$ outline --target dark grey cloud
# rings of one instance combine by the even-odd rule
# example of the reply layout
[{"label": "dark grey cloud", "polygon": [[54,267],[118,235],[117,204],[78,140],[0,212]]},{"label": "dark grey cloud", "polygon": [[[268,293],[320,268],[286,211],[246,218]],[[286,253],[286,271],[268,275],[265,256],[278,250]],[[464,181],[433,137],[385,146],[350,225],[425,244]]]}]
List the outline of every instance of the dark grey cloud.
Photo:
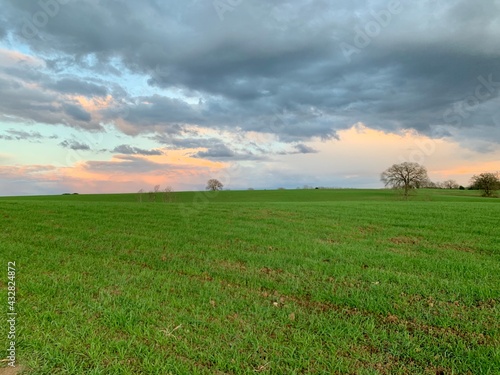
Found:
[{"label": "dark grey cloud", "polygon": [[91,114],[84,110],[81,106],[77,105],[70,104],[67,104],[63,105],[64,112],[76,120],[86,122],[90,122],[91,118]]},{"label": "dark grey cloud", "polygon": [[33,83],[40,82],[50,79],[47,75],[42,73],[37,67],[33,67],[28,65],[19,65],[21,66],[8,67],[4,67],[3,72],[10,78],[16,78],[21,81]]},{"label": "dark grey cloud", "polygon": [[147,97],[140,97],[135,99],[126,109],[126,113],[122,114],[122,118],[130,124],[132,124],[140,129],[150,131],[154,129],[158,126],[165,125],[162,129],[170,133],[177,133],[181,131],[186,124],[199,124],[203,125],[205,122],[203,116],[197,113],[196,108],[181,100],[168,98],[158,95]]},{"label": "dark grey cloud", "polygon": [[225,145],[222,144],[217,147],[211,148],[206,151],[201,151],[196,153],[194,157],[205,158],[232,158],[236,155],[235,154],[230,148]]},{"label": "dark grey cloud", "polygon": [[34,141],[38,142],[45,137],[38,132],[33,132],[35,131],[30,132],[19,130],[15,130],[11,129],[6,131],[7,134],[0,134],[0,139],[9,140],[27,140]]},{"label": "dark grey cloud", "polygon": [[206,138],[184,137],[175,137],[163,135],[156,135],[150,138],[164,145],[168,148],[176,150],[181,149],[193,149],[202,148],[207,150],[195,152],[192,156],[198,158],[204,158],[214,160],[234,161],[239,160],[264,160],[268,157],[265,156],[266,150],[253,143],[249,143],[251,149],[234,150],[227,145],[223,139],[212,137]]},{"label": "dark grey cloud", "polygon": [[31,68],[19,70],[27,72],[27,76],[24,81],[17,78],[4,73],[0,68],[0,114],[9,116],[12,121],[35,123],[56,124],[63,124],[72,127],[92,130],[101,129],[101,125],[97,122],[92,120],[91,115],[80,106],[75,104],[71,98],[67,98],[53,91],[49,91],[37,86],[31,82],[31,78],[36,82],[35,74]]},{"label": "dark grey cloud", "polygon": [[129,155],[142,155],[146,156],[157,155],[161,155],[164,153],[160,150],[148,150],[135,147],[128,145],[121,145],[116,147],[111,151],[117,153]]},{"label": "dark grey cloud", "polygon": [[90,146],[86,145],[88,144],[81,143],[77,141],[73,140],[64,140],[64,141],[60,143],[60,146],[74,150],[90,150]]},{"label": "dark grey cloud", "polygon": [[255,160],[264,160],[268,159],[264,156],[253,153],[248,151],[236,152],[231,149],[227,146],[223,144],[213,147],[209,148],[205,151],[199,151],[192,155],[193,157],[198,158],[214,160],[221,161],[232,161]]},{"label": "dark grey cloud", "polygon": [[97,96],[101,97],[105,97],[108,95],[108,91],[106,87],[87,82],[82,81],[75,78],[66,78],[53,82],[49,83],[46,87],[61,93],[72,94],[76,94],[83,95],[89,97]]},{"label": "dark grey cloud", "polygon": [[318,151],[313,148],[304,144],[298,144],[293,147],[297,150],[297,152],[302,154],[317,153],[317,152]]},{"label": "dark grey cloud", "polygon": [[[47,69],[58,74],[79,70],[84,75],[100,74],[127,79],[126,74],[142,77],[154,94],[119,93],[121,103],[107,108],[98,114],[128,134],[155,133],[181,136],[192,125],[235,131],[253,131],[276,134],[281,142],[300,143],[313,137],[328,139],[336,137],[336,132],[360,122],[385,131],[412,129],[434,136],[443,136],[445,130],[485,129],[496,127],[491,118],[498,111],[500,84],[500,54],[497,42],[500,36],[500,1],[471,2],[466,0],[402,2],[393,9],[388,1],[339,0],[334,3],[320,0],[241,2],[222,15],[215,10],[213,2],[189,1],[185,2],[71,1],[60,4],[44,25],[34,25],[32,16],[43,10],[38,2],[23,0],[3,0],[4,27],[18,43],[24,43],[45,60]],[[72,105],[70,101],[61,106],[54,105],[56,93],[101,96],[109,92],[106,86],[82,77],[58,79],[52,77],[44,86],[56,92],[27,91],[26,86],[14,87],[17,81],[7,80],[0,88],[0,112],[21,115],[19,107],[26,108],[24,118],[52,123],[63,113],[71,126],[99,128],[94,115]],[[490,95],[475,96],[481,78],[492,78]],[[499,143],[500,138],[488,136],[488,131],[478,131],[473,137]],[[206,154],[229,154],[232,149],[207,148]],[[3,105],[3,100],[10,97],[15,102]]]},{"label": "dark grey cloud", "polygon": [[305,154],[310,154],[317,153],[318,151],[311,147],[301,143],[293,145],[292,150],[282,151],[281,151],[276,154],[280,155],[284,155]]},{"label": "dark grey cloud", "polygon": [[206,138],[184,137],[174,137],[166,135],[162,135],[156,134],[155,136],[151,137],[151,139],[166,146],[170,149],[176,149],[199,148],[211,148],[225,146],[225,145],[221,139],[213,137]]},{"label": "dark grey cloud", "polygon": [[119,97],[124,97],[126,94],[122,87],[114,82],[106,81],[102,79],[92,78],[88,76],[84,77],[73,74],[71,74],[64,78],[59,78],[59,76],[53,74],[56,70],[52,68],[49,61],[44,61],[49,70],[39,66],[35,66],[28,64],[23,60],[18,66],[8,66],[3,68],[3,72],[10,78],[15,78],[23,82],[35,83],[40,86],[40,89],[47,89],[61,94],[82,95],[90,98],[95,97],[105,97],[109,94]]}]

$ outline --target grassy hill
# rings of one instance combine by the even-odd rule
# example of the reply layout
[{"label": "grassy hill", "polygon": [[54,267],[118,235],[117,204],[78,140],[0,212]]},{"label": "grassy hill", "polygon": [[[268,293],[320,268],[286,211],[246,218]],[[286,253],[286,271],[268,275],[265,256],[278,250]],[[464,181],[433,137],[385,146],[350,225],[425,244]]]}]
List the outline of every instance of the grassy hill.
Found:
[{"label": "grassy hill", "polygon": [[[260,190],[246,191],[192,192],[174,192],[169,196],[177,203],[191,203],[196,200],[200,200],[202,196],[215,203],[228,202],[310,202],[337,201],[388,201],[403,200],[401,192],[389,189],[314,189],[307,190],[297,189],[295,190]],[[13,200],[37,200],[93,202],[150,202],[150,197],[148,193],[111,194],[87,194],[83,195],[77,194],[42,196],[0,197],[0,199]],[[468,201],[472,199],[476,201],[484,201],[480,191],[436,189],[421,189],[412,193],[408,200],[417,201]],[[155,202],[162,202],[164,194],[159,192],[155,196]],[[500,202],[500,200],[493,199],[489,202]]]},{"label": "grassy hill", "polygon": [[[423,190],[406,202],[390,190],[345,190],[223,191],[214,196],[193,192],[175,192],[173,202],[138,200],[137,194],[20,197],[0,198],[0,248],[5,270],[0,286],[7,290],[6,267],[8,261],[16,262],[17,356],[29,374],[396,374],[496,374],[500,364],[500,245],[498,239],[499,199],[485,199],[470,191]],[[0,302],[7,307],[7,293],[2,293]]]}]

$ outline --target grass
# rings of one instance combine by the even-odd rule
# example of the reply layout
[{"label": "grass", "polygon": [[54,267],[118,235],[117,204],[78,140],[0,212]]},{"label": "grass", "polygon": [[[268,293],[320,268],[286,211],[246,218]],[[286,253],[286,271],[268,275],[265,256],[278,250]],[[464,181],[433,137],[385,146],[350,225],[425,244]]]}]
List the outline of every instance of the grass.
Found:
[{"label": "grass", "polygon": [[[307,202],[360,201],[386,201],[403,200],[402,194],[398,191],[386,189],[336,189],[298,190],[270,190],[203,192],[178,192],[171,194],[175,203],[198,204],[207,200],[211,203],[238,203],[263,202],[267,203],[286,202]],[[32,196],[22,197],[23,201],[32,201],[45,200],[64,202],[127,202],[131,203],[138,202],[149,202],[150,196],[147,192],[140,194],[136,193],[128,194],[112,194],[102,195],[96,194],[48,196]],[[414,201],[460,201],[469,200],[478,202],[483,201],[480,191],[469,190],[425,189],[419,189],[418,194],[412,193],[410,199]],[[163,201],[163,193],[154,194],[156,203]],[[3,197],[2,200],[18,200],[20,197]]]},{"label": "grass", "polygon": [[[401,201],[390,190],[290,190],[272,191],[222,192],[208,199],[201,193],[176,193],[174,203],[137,202],[137,195],[88,195],[11,198],[0,199],[1,251],[3,261],[17,261],[18,360],[27,368],[26,374],[455,374],[497,374],[500,367],[500,246],[498,239],[499,199],[483,199],[468,191],[423,191],[409,201]],[[1,290],[6,290],[6,274],[0,281]],[[0,302],[6,307],[6,293],[2,293]]]}]

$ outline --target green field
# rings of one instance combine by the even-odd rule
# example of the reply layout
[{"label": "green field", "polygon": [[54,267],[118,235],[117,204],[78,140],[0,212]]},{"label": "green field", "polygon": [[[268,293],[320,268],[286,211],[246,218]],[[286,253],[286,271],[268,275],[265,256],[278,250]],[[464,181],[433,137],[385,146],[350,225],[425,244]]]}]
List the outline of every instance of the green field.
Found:
[{"label": "green field", "polygon": [[[16,261],[17,360],[29,374],[500,374],[500,199],[482,199],[476,191],[423,190],[407,201],[390,190],[345,190],[226,191],[210,197],[203,193],[175,193],[166,204],[159,194],[153,203],[146,194],[86,195],[0,198],[0,240],[4,274],[0,278],[2,310],[7,313],[7,262]],[[1,342],[8,348],[6,333]],[[8,330],[5,317],[2,332]]]}]

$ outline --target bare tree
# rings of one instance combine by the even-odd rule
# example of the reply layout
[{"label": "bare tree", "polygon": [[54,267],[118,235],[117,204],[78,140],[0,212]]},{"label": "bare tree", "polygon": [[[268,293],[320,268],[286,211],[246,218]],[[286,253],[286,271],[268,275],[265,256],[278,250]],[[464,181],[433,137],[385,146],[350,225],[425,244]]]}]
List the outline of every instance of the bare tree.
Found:
[{"label": "bare tree", "polygon": [[420,188],[426,185],[429,180],[426,168],[417,163],[404,162],[400,164],[395,164],[381,174],[381,180],[385,185],[386,187],[390,187],[398,189],[403,189],[404,196],[407,197],[411,189]]},{"label": "bare tree", "polygon": [[163,201],[166,202],[172,202],[174,199],[173,189],[169,186],[167,186],[163,191]]},{"label": "bare tree", "polygon": [[209,179],[207,183],[206,190],[215,191],[217,191],[222,190],[223,186],[223,185],[219,180],[215,179]]},{"label": "bare tree", "polygon": [[450,179],[451,180],[447,180],[442,183],[443,187],[443,188],[448,189],[457,189],[459,188],[459,184],[454,180]]},{"label": "bare tree", "polygon": [[499,174],[489,173],[482,173],[479,175],[474,175],[471,180],[471,187],[477,189],[483,190],[483,196],[488,197],[493,196],[495,191],[500,189],[500,179]]},{"label": "bare tree", "polygon": [[158,193],[160,190],[160,185],[155,185],[154,188],[154,193]]}]

